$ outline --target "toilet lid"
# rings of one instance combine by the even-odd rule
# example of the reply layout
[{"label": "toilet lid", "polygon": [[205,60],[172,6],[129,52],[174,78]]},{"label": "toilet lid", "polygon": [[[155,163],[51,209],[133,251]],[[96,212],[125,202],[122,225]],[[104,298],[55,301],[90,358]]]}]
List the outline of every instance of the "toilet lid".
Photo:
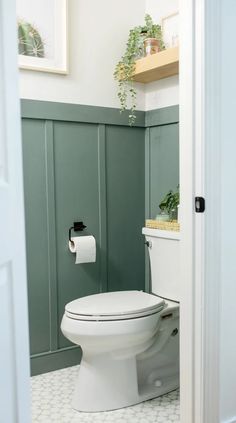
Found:
[{"label": "toilet lid", "polygon": [[90,295],[73,301],[67,304],[65,310],[66,315],[74,319],[85,320],[112,320],[129,319],[148,315],[159,312],[163,309],[165,303],[163,299],[141,291],[119,291],[117,292],[113,292]]}]

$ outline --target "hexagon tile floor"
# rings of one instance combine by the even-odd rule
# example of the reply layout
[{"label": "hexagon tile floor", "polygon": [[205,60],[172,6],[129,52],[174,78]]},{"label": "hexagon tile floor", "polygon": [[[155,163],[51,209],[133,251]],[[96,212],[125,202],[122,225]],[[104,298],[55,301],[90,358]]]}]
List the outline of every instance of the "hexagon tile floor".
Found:
[{"label": "hexagon tile floor", "polygon": [[76,411],[71,408],[71,400],[75,377],[76,377],[78,366],[72,367],[40,375],[32,377],[32,423],[167,423],[180,422],[179,415],[179,392],[175,391],[158,398],[144,402],[134,406],[108,412],[96,413],[84,413]]}]

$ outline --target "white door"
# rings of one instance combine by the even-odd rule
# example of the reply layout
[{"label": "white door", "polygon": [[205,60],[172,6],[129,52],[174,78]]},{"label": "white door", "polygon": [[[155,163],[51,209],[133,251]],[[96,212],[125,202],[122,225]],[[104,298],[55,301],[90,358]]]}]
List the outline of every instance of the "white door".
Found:
[{"label": "white door", "polygon": [[[181,309],[181,423],[236,423],[236,321],[235,316],[236,280],[236,234],[234,220],[236,205],[235,185],[236,177],[236,151],[235,132],[236,86],[235,69],[236,65],[235,40],[236,0],[180,0],[181,35],[180,40],[181,51],[180,64],[180,100],[181,176],[180,180],[181,194],[181,218],[182,272],[183,288]],[[204,214],[196,214],[194,210],[194,196],[204,196],[206,200],[206,209]]]},{"label": "white door", "polygon": [[1,327],[0,334],[0,421],[4,423],[26,423],[30,422],[29,413],[29,360],[28,337],[27,306],[25,250],[23,194],[22,173],[22,164],[18,86],[16,21],[15,2],[11,0],[0,0],[0,7],[0,323]]}]

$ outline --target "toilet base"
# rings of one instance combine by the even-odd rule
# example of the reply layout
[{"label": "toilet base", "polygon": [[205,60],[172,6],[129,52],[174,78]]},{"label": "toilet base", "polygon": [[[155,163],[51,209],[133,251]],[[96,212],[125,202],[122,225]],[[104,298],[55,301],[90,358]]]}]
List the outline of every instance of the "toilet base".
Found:
[{"label": "toilet base", "polygon": [[77,377],[72,406],[75,410],[85,412],[94,412],[109,411],[137,404],[144,401],[160,396],[178,388],[179,384],[179,379],[178,372],[174,375],[170,373],[170,367],[167,375],[160,378],[151,376],[145,383],[138,380],[137,363],[136,357],[124,359],[117,359],[111,354],[101,354],[95,357],[91,357],[84,354],[79,369],[79,373]]},{"label": "toilet base", "polygon": [[73,408],[79,411],[89,412],[104,411],[125,407],[135,402],[138,394],[136,390],[134,391],[136,376],[136,364],[133,358],[119,360],[115,360],[110,354],[103,354],[93,357],[84,354],[79,368],[79,372],[76,383],[72,404]]},{"label": "toilet base", "polygon": [[86,412],[97,412],[113,410],[123,408],[160,396],[178,388],[179,380],[179,305],[168,302],[167,306],[160,312],[139,318],[109,321],[82,321],[70,318],[64,315],[61,326],[63,334],[71,341],[81,346],[83,354],[76,382],[72,404],[75,410]]}]

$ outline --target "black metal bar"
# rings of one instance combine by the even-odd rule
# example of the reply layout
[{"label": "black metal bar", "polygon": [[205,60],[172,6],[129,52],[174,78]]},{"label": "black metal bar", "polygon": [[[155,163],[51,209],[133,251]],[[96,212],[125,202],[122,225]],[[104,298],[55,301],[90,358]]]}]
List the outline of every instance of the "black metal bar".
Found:
[{"label": "black metal bar", "polygon": [[70,227],[69,232],[69,241],[73,242],[72,241],[71,238],[71,231],[74,230],[75,232],[79,231],[83,231],[87,226],[84,225],[83,222],[79,221],[81,222],[74,222],[74,225]]}]

